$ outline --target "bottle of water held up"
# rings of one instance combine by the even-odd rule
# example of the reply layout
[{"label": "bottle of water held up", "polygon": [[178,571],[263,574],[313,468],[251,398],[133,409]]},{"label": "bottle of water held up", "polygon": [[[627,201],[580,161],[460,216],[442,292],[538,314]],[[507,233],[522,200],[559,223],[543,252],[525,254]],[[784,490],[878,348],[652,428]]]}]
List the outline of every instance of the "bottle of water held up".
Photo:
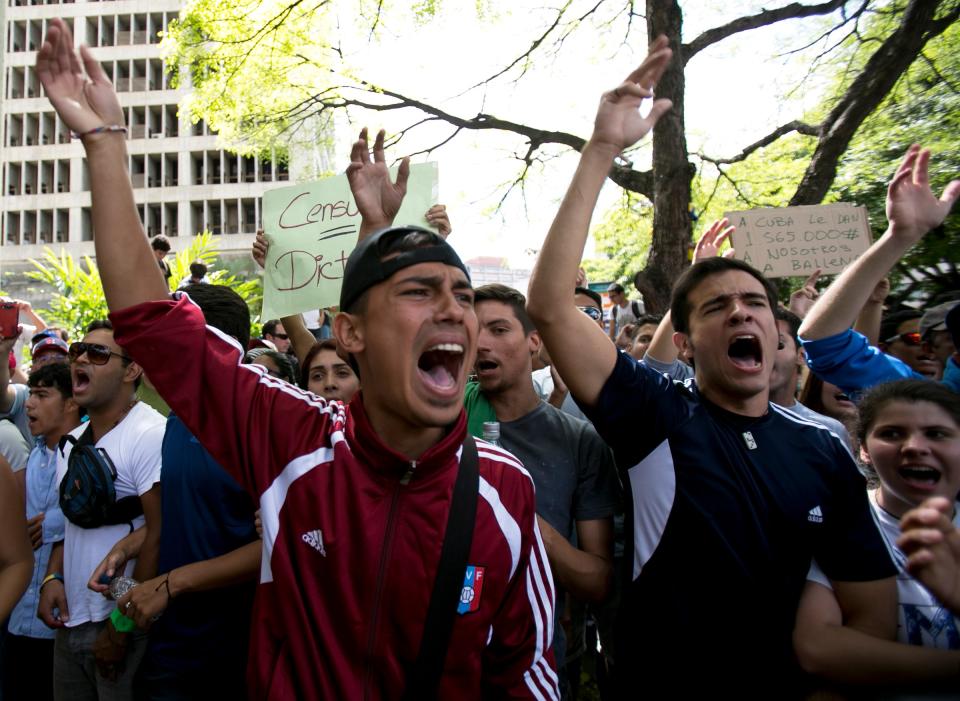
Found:
[{"label": "bottle of water held up", "polygon": [[491,421],[489,422],[483,422],[483,440],[496,446],[500,447],[500,424],[496,421]]}]

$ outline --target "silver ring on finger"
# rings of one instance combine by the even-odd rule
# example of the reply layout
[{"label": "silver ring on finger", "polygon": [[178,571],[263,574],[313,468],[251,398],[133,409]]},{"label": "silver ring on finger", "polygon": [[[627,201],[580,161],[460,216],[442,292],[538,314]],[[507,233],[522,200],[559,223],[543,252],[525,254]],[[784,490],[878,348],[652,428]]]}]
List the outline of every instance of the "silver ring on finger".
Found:
[{"label": "silver ring on finger", "polygon": [[132,601],[128,601],[125,606],[124,612],[128,611],[132,604]]}]

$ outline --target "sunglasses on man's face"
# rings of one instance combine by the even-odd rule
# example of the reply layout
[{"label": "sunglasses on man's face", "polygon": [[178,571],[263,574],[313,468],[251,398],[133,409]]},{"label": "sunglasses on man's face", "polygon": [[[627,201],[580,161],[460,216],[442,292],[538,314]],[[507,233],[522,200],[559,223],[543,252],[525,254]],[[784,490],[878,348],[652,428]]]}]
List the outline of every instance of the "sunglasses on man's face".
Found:
[{"label": "sunglasses on man's face", "polygon": [[602,318],[602,312],[595,307],[591,306],[578,306],[578,309],[595,321],[600,321]]},{"label": "sunglasses on man's face", "polygon": [[884,340],[884,343],[889,344],[899,340],[910,346],[917,346],[921,345],[922,340],[919,332],[909,332],[895,335],[889,338]]},{"label": "sunglasses on man's face", "polygon": [[85,353],[90,363],[97,365],[104,365],[109,361],[111,356],[114,355],[124,360],[131,360],[129,357],[113,351],[107,346],[100,344],[81,342],[75,342],[70,345],[68,354],[71,361],[76,361]]}]

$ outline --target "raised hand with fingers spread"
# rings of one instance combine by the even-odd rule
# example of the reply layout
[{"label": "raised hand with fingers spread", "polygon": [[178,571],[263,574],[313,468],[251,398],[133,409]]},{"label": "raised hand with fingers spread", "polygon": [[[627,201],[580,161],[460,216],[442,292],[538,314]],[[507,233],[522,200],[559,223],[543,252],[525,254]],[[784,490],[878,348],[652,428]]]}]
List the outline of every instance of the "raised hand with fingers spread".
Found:
[{"label": "raised hand with fingers spread", "polygon": [[929,176],[929,162],[931,154],[930,149],[922,149],[917,143],[909,148],[888,189],[886,211],[891,233],[894,237],[902,237],[910,246],[929,231],[942,223],[960,195],[960,180],[954,180],[950,182],[939,199],[935,195],[930,187]]},{"label": "raised hand with fingers spread", "polygon": [[391,226],[399,210],[406,193],[410,167],[409,158],[402,158],[395,183],[391,181],[384,153],[385,130],[380,130],[376,137],[372,154],[369,149],[367,128],[363,128],[357,141],[353,144],[351,152],[351,161],[346,173],[354,199],[362,217],[360,239],[377,230]]},{"label": "raised hand with fingers spread", "polygon": [[[723,244],[735,230],[735,226],[730,225],[726,217],[713,222],[700,238],[695,246],[693,260],[694,264],[703,260],[717,256]],[[733,257],[734,249],[730,246],[722,255],[726,257]]]},{"label": "raised hand with fingers spread", "polygon": [[82,65],[73,46],[72,35],[63,20],[56,18],[49,21],[47,34],[37,56],[36,68],[39,79],[49,100],[65,124],[76,134],[85,135],[101,127],[121,127],[124,123],[124,116],[117,94],[103,69],[88,47],[80,46],[80,57]]}]

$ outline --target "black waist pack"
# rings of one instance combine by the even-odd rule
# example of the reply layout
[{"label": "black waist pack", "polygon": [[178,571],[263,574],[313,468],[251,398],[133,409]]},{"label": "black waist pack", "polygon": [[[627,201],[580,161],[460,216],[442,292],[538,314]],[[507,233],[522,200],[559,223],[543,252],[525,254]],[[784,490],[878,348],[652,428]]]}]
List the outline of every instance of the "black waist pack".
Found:
[{"label": "black waist pack", "polygon": [[131,522],[143,513],[142,503],[138,495],[117,499],[115,485],[117,470],[106,451],[95,446],[92,440],[92,430],[89,425],[78,439],[68,434],[62,437],[60,443],[61,456],[67,441],[73,445],[67,464],[67,470],[60,484],[60,506],[64,516],[77,526],[88,529]]}]

